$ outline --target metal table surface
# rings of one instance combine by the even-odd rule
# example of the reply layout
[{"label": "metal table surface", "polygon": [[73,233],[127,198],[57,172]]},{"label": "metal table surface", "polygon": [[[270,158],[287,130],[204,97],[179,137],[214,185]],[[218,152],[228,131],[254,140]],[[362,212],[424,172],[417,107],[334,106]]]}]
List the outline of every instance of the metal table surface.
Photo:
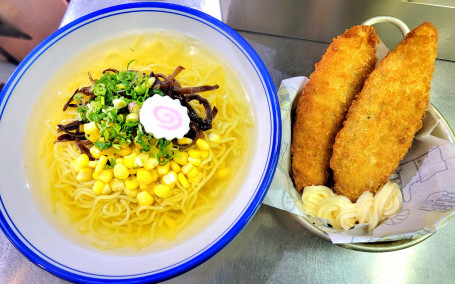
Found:
[{"label": "metal table surface", "polygon": [[[455,250],[451,241],[455,233],[455,224],[453,220],[427,240],[415,246],[395,252],[379,253],[369,253],[350,250],[339,247],[317,237],[302,227],[289,213],[263,205],[245,229],[222,251],[200,266],[186,273],[168,281],[168,283],[230,283],[234,282],[261,283],[292,283],[296,282],[317,283],[453,283],[455,276]],[[239,32],[260,55],[271,74],[274,83],[277,88],[281,80],[298,75],[308,75],[313,71],[314,65],[322,56],[329,44],[244,32]],[[0,283],[62,283],[67,282],[45,271],[28,260],[8,241],[4,234],[0,231]],[[437,60],[432,86],[431,101],[445,117],[451,126],[455,128],[455,91],[454,62]],[[72,0],[65,21],[80,16],[99,7],[124,1],[90,1],[91,7],[88,0]]]}]

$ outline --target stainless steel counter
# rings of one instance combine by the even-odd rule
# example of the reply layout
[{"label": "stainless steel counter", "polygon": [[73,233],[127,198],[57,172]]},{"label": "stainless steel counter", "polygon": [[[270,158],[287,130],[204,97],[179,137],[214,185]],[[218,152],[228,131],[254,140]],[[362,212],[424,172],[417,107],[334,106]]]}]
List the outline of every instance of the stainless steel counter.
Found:
[{"label": "stainless steel counter", "polygon": [[[298,224],[289,213],[263,205],[253,219],[234,241],[223,250],[205,263],[195,269],[168,281],[168,283],[293,283],[297,282],[312,283],[453,283],[455,278],[455,250],[451,240],[455,235],[455,221],[453,220],[427,240],[415,246],[400,251],[376,254],[349,250],[334,245],[311,234]],[[246,32],[241,32],[261,57],[271,74],[276,88],[283,79],[300,75],[309,75],[329,44]],[[0,232],[0,283],[63,283],[64,281],[48,273],[32,263],[13,247],[4,234]],[[432,87],[431,101],[445,117],[451,126],[455,129],[455,78],[454,74],[455,62],[437,60]],[[88,0],[73,0],[70,5],[72,18],[86,13]],[[90,10],[97,9],[91,5]]]}]

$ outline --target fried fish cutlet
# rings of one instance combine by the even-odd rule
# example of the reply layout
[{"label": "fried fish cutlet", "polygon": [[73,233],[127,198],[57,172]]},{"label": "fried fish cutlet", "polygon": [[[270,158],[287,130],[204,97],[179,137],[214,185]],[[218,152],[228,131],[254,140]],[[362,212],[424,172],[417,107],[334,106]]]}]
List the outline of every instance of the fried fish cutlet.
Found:
[{"label": "fried fish cutlet", "polygon": [[342,130],[337,134],[333,149],[333,155],[330,162],[334,175],[336,193],[343,195],[354,201],[365,191],[375,192],[387,182],[412,144],[413,138],[416,133],[422,126],[422,122],[429,103],[430,88],[434,67],[438,35],[436,28],[431,23],[424,23],[407,35],[403,41],[381,61],[365,82],[363,89],[350,108]]},{"label": "fried fish cutlet", "polygon": [[298,103],[291,150],[293,175],[297,190],[301,192],[306,185],[322,185],[326,183],[328,176],[329,162],[335,137],[341,126],[346,113],[354,98],[359,92],[367,76],[373,69],[376,63],[376,44],[380,41],[373,28],[369,26],[354,26],[333,40],[320,62],[315,65],[315,70],[310,76],[310,81],[307,85]]}]

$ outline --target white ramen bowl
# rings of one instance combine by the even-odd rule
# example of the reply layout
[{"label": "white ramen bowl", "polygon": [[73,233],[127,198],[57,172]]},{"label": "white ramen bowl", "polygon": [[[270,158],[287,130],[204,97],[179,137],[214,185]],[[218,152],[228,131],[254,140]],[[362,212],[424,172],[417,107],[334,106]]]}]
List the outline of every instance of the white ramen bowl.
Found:
[{"label": "white ramen bowl", "polygon": [[[5,86],[0,96],[0,146],[2,150],[0,156],[0,225],[5,234],[18,249],[35,264],[60,277],[77,282],[152,282],[167,279],[182,273],[204,262],[225,247],[246,225],[260,206],[274,174],[278,158],[281,136],[279,105],[271,78],[260,58],[248,43],[233,30],[218,20],[201,12],[181,6],[159,3],[134,3],[107,8],[87,15],[61,28],[45,40],[28,55],[18,67]],[[50,224],[32,197],[33,188],[29,188],[26,179],[23,152],[24,135],[29,116],[40,92],[49,80],[71,57],[89,46],[92,39],[102,41],[125,31],[155,28],[185,33],[216,50],[234,67],[236,73],[245,80],[244,85],[255,119],[255,135],[259,138],[249,147],[254,148],[247,176],[225,210],[198,233],[168,248],[145,253],[124,255],[104,252],[77,244],[64,236]]]}]

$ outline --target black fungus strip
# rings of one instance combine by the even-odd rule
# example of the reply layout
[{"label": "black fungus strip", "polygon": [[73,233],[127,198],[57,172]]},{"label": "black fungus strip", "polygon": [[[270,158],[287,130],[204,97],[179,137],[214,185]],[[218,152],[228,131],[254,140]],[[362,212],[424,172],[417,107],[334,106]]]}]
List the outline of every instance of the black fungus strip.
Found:
[{"label": "black fungus strip", "polygon": [[169,82],[175,79],[175,78],[179,73],[185,69],[184,67],[180,66],[178,66],[170,76],[166,78],[166,81]]},{"label": "black fungus strip", "polygon": [[82,93],[87,96],[91,96],[90,97],[94,95],[93,92],[92,92],[90,87],[84,87],[80,89],[79,90],[78,92]]},{"label": "black fungus strip", "polygon": [[90,72],[88,72],[88,76],[90,81],[94,84],[95,84],[97,80],[93,79]]},{"label": "black fungus strip", "polygon": [[198,139],[202,137],[203,134],[202,133],[201,129],[199,129],[198,125],[192,122],[190,122],[190,128],[189,132],[184,136],[191,139],[192,139],[192,143],[188,144],[179,144],[177,138],[173,139],[172,141],[174,145],[179,147],[179,149],[185,149],[190,147],[194,145]]},{"label": "black fungus strip", "polygon": [[54,144],[60,142],[65,142],[74,141],[77,139],[73,137],[68,134],[64,134],[59,136],[58,137],[54,142]]},{"label": "black fungus strip", "polygon": [[67,111],[66,110],[70,104],[70,103],[73,99],[76,93],[78,93],[79,89],[77,89],[65,104],[63,108],[63,111]]},{"label": "black fungus strip", "polygon": [[60,124],[57,125],[59,133],[65,130],[72,131],[70,130],[75,130],[79,129],[79,126],[83,124],[83,122],[78,120],[75,120],[69,123],[64,125]]},{"label": "black fungus strip", "polygon": [[90,141],[86,140],[81,140],[72,136],[68,134],[62,134],[64,135],[60,135],[54,142],[54,143],[75,141],[75,145],[78,147],[82,154],[85,154],[90,158],[88,159],[92,161],[96,159],[91,155],[91,154],[89,150],[85,145],[90,145],[91,143]]},{"label": "black fungus strip", "polygon": [[185,105],[183,105],[187,108],[188,112],[188,115],[190,119],[190,121],[197,124],[198,125],[200,125],[204,123],[202,118],[198,116],[194,109],[184,100],[183,101]]},{"label": "black fungus strip", "polygon": [[77,91],[85,95],[90,97],[89,100],[94,100],[96,96],[94,94],[91,90],[93,88],[89,87],[84,87],[78,90],[80,91]]},{"label": "black fungus strip", "polygon": [[[193,123],[190,122],[190,130],[186,137],[191,138],[193,141],[193,143],[196,143],[197,140],[203,136],[201,129],[199,128],[197,124]],[[193,131],[194,133],[194,134],[192,133]]]},{"label": "black fungus strip", "polygon": [[78,132],[74,133],[69,131],[65,129],[62,131],[64,132],[72,137],[79,139],[85,139],[85,132]]},{"label": "black fungus strip", "polygon": [[214,90],[219,88],[219,86],[217,85],[209,86],[211,85],[205,85],[203,86],[194,87],[180,88],[173,88],[173,92],[177,93],[178,94],[192,94],[209,91]]},{"label": "black fungus strip", "polygon": [[[185,96],[186,107],[188,108],[188,113],[190,117],[190,120],[197,124],[202,131],[204,131],[208,130],[212,128],[213,113],[210,104],[207,99],[204,98],[196,94],[190,94]],[[189,104],[189,102],[193,100],[196,100],[201,104],[204,106],[206,113],[206,117],[204,120],[197,115],[194,110]]]},{"label": "black fungus strip", "polygon": [[158,78],[162,78],[164,80],[168,79],[167,78],[164,74],[160,73],[155,73],[155,75],[154,75],[156,79]]},{"label": "black fungus strip", "polygon": [[77,105],[75,104],[71,104],[71,101],[73,101],[74,97],[77,93],[81,93],[85,95],[90,96],[89,100],[93,100],[95,97],[95,96],[92,91],[91,93],[90,87],[83,87],[85,88],[77,89],[65,104],[63,108],[63,111],[67,111],[65,110],[69,107],[77,107]]},{"label": "black fungus strip", "polygon": [[174,88],[172,89],[181,89],[181,87],[180,83],[176,80],[174,78],[173,82],[173,86]]},{"label": "black fungus strip", "polygon": [[107,72],[113,72],[118,74],[120,72],[118,70],[111,68],[107,68],[109,69],[106,69],[101,73],[105,74]]},{"label": "black fungus strip", "polygon": [[85,147],[83,143],[77,139],[75,142],[75,145],[78,147],[82,154],[86,154],[89,158],[90,161],[96,160],[95,159],[92,155],[87,147]]},{"label": "black fungus strip", "polygon": [[161,90],[165,80],[166,80],[166,76],[164,74],[158,73],[154,73],[154,75],[152,71],[153,76],[155,79],[155,81],[151,87],[153,89],[159,89]]},{"label": "black fungus strip", "polygon": [[[59,124],[58,127],[58,131],[60,132],[64,132],[68,135],[74,138],[80,139],[81,138],[85,138],[85,132],[79,132],[78,125],[77,127],[72,125],[68,128],[71,128],[69,129],[63,125]],[[76,132],[70,132],[70,130],[76,130]]]},{"label": "black fungus strip", "polygon": [[81,143],[87,146],[92,146],[93,144],[94,143],[89,140],[80,140]]}]

